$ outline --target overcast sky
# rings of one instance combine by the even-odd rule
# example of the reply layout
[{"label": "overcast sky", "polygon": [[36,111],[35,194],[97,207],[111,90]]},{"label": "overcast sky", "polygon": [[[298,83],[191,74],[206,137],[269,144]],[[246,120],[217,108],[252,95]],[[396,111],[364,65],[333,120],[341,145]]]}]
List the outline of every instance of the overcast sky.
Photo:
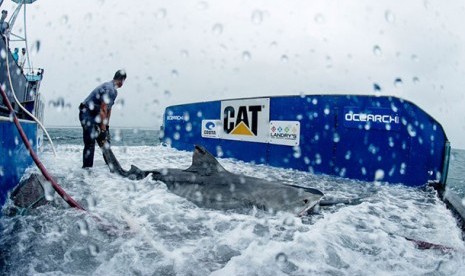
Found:
[{"label": "overcast sky", "polygon": [[[159,128],[164,108],[168,105],[190,102],[256,96],[337,93],[393,95],[412,101],[430,114],[442,124],[454,148],[465,148],[465,60],[464,45],[465,1],[401,0],[377,1],[286,0],[240,1],[235,0],[213,1],[195,1],[179,0],[159,1],[87,0],[71,1],[39,0],[28,8],[29,17],[28,32],[33,65],[45,68],[45,76],[41,89],[47,105],[45,122],[47,126],[79,126],[77,107],[93,88],[104,81],[110,80],[117,69],[125,68],[129,76],[118,97],[119,102],[112,114],[111,126]],[[54,103],[64,99],[64,106],[56,107]],[[380,92],[374,89],[375,84],[381,87]]]}]

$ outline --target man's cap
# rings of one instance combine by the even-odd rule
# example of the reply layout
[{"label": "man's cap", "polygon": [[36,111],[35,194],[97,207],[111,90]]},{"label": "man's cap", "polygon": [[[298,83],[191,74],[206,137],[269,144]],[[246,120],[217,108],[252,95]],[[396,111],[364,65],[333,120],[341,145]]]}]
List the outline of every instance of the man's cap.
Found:
[{"label": "man's cap", "polygon": [[114,76],[113,80],[125,80],[127,77],[126,71],[123,69],[121,69],[117,71],[116,72]]}]

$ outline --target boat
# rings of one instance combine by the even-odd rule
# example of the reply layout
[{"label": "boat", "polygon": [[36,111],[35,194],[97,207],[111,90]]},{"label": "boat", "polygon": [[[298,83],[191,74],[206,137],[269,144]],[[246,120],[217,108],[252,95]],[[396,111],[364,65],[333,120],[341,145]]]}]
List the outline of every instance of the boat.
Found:
[{"label": "boat", "polygon": [[[23,35],[19,35],[12,31],[18,17],[24,16],[24,24],[26,24],[26,6],[36,1],[34,0],[12,0],[18,4],[10,17],[3,16],[0,24],[2,32],[0,42],[0,83],[1,89],[5,92],[17,118],[18,118],[23,130],[35,151],[40,150],[42,143],[43,132],[40,127],[43,119],[44,105],[40,92],[40,85],[44,74],[44,70],[40,68],[31,68],[29,59],[27,37],[24,27]],[[20,134],[13,122],[13,116],[4,99],[0,96],[0,135],[1,139],[0,146],[0,206],[3,206],[7,198],[8,194],[19,182],[28,167],[32,165],[33,161],[26,147],[21,140]],[[14,48],[22,44],[26,52],[25,59],[16,61],[11,50],[14,44]],[[0,9],[2,2],[4,1],[0,1]],[[6,15],[7,12],[1,12]]]},{"label": "boat", "polygon": [[180,150],[190,150],[193,144],[200,144],[219,157],[235,159],[260,164],[364,181],[415,186],[421,186],[431,183],[445,185],[448,171],[450,151],[450,143],[440,123],[412,102],[397,97],[389,96],[311,94],[307,95],[278,96],[230,99],[167,106],[164,113],[162,143]]}]

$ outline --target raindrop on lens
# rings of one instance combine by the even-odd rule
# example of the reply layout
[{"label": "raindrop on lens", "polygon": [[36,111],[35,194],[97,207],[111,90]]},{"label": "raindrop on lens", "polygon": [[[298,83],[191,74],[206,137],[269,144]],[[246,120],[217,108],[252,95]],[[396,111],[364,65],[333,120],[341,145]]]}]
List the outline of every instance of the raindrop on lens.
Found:
[{"label": "raindrop on lens", "polygon": [[99,251],[99,249],[97,245],[91,244],[90,244],[88,248],[89,248],[89,251],[90,255],[94,257],[98,255]]},{"label": "raindrop on lens", "polygon": [[382,181],[380,180],[384,179],[384,170],[380,169],[378,169],[377,171],[376,169],[375,176],[375,181]]},{"label": "raindrop on lens", "polygon": [[403,83],[402,79],[400,78],[396,78],[394,82],[394,85],[397,87],[401,87]]},{"label": "raindrop on lens", "polygon": [[180,139],[180,135],[179,132],[175,132],[177,133],[174,133],[173,137],[175,140],[179,140]]},{"label": "raindrop on lens", "polygon": [[314,16],[314,21],[318,24],[320,24],[324,23],[325,20],[323,15],[319,13]]},{"label": "raindrop on lens", "polygon": [[0,52],[0,55],[2,59],[6,59],[6,51],[2,48]]},{"label": "raindrop on lens", "polygon": [[375,45],[373,48],[373,52],[375,56],[380,56],[382,55],[382,51],[380,47],[381,46]]},{"label": "raindrop on lens", "polygon": [[219,23],[215,24],[212,28],[212,32],[214,35],[218,35],[217,36],[222,34],[223,32],[223,25]]},{"label": "raindrop on lens", "polygon": [[192,130],[192,125],[189,121],[189,123],[187,123],[185,128],[187,132],[193,131]]},{"label": "raindrop on lens", "polygon": [[201,1],[197,4],[197,8],[200,10],[204,10],[208,9],[209,6],[207,2],[205,1]]},{"label": "raindrop on lens", "polygon": [[79,220],[78,223],[78,225],[80,232],[83,236],[87,236],[89,231],[88,223],[84,220]]},{"label": "raindrop on lens", "polygon": [[167,11],[164,9],[159,9],[156,13],[156,18],[161,19],[165,18],[167,14]]},{"label": "raindrop on lens", "polygon": [[381,88],[379,84],[375,83],[374,82],[373,87],[374,91],[376,92],[380,92],[381,90]]},{"label": "raindrop on lens", "polygon": [[218,157],[222,157],[224,154],[221,146],[217,146],[216,148],[216,152]]},{"label": "raindrop on lens", "polygon": [[412,80],[414,84],[418,84],[420,82],[419,78],[415,76],[415,78],[414,76]]},{"label": "raindrop on lens", "polygon": [[251,56],[250,52],[246,51],[245,50],[242,54],[242,59],[247,62],[251,60]]},{"label": "raindrop on lens", "polygon": [[189,52],[186,50],[182,50],[181,52],[181,56],[185,58],[189,57]]},{"label": "raindrop on lens", "polygon": [[63,15],[61,18],[61,23],[64,25],[68,23],[69,19],[70,18],[66,15]]},{"label": "raindrop on lens", "polygon": [[300,147],[297,146],[293,147],[294,154],[293,152],[294,159],[295,158],[297,159],[301,157],[301,151]]},{"label": "raindrop on lens", "polygon": [[281,58],[281,62],[286,63],[290,60],[289,59],[287,55],[282,55]]},{"label": "raindrop on lens", "polygon": [[286,254],[281,252],[276,255],[275,259],[278,265],[285,265],[283,264],[287,263],[288,259]]},{"label": "raindrop on lens", "polygon": [[175,78],[179,76],[179,74],[177,70],[173,69],[171,72],[172,77],[176,77]]},{"label": "raindrop on lens", "polygon": [[388,9],[385,13],[385,18],[388,23],[394,23],[395,19],[395,17],[393,13],[389,10]]},{"label": "raindrop on lens", "polygon": [[254,24],[258,25],[262,23],[263,19],[263,12],[259,10],[254,10],[256,11],[253,11],[251,18],[253,24]]}]

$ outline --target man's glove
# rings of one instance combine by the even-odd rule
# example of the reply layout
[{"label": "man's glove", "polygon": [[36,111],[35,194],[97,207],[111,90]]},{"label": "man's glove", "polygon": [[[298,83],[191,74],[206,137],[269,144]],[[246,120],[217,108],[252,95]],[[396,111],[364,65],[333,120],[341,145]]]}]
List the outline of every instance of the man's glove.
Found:
[{"label": "man's glove", "polygon": [[106,137],[106,141],[109,143],[111,143],[111,134],[109,129],[109,125],[107,125],[106,128],[107,135]]},{"label": "man's glove", "polygon": [[106,130],[100,130],[100,131],[97,138],[96,137],[97,144],[98,142],[99,147],[102,147],[105,143],[107,139],[107,137],[108,135]]}]

